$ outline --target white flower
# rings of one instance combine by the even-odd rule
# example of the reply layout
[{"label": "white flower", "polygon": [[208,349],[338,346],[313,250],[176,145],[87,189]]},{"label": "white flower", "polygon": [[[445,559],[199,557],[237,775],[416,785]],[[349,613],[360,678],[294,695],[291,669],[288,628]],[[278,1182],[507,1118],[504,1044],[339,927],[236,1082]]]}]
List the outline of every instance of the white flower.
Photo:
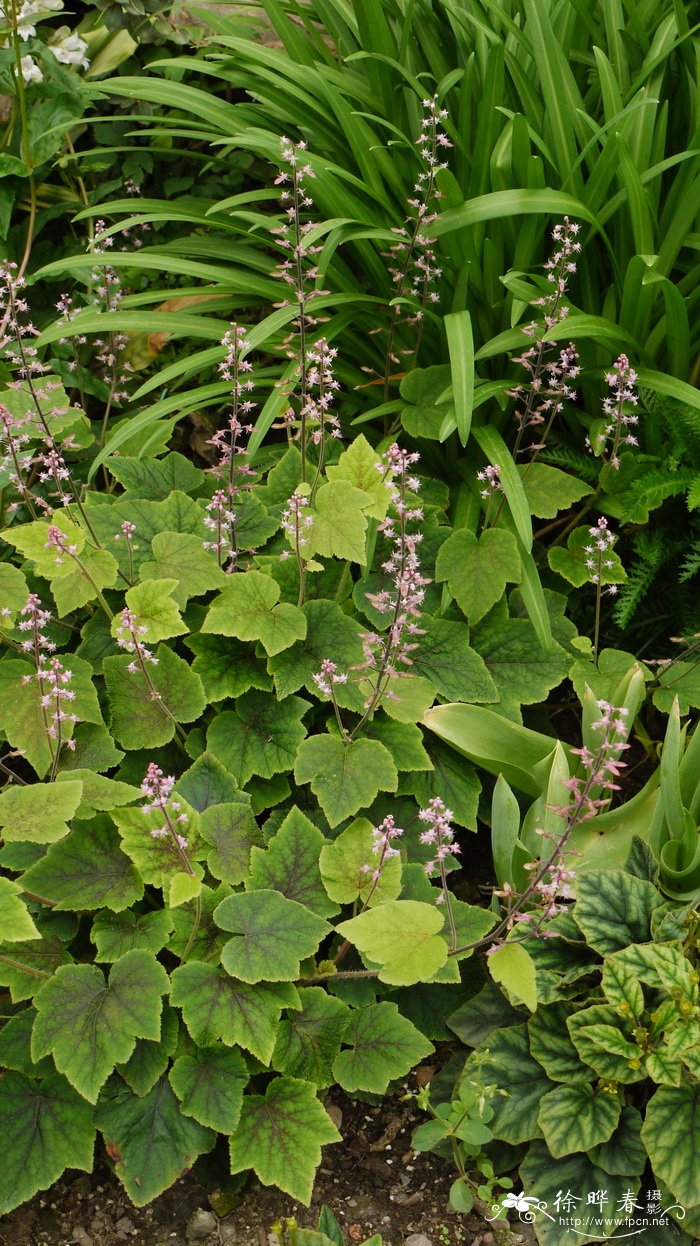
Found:
[{"label": "white flower", "polygon": [[63,37],[59,42],[48,45],[49,49],[61,64],[80,66],[86,70],[89,66],[89,61],[85,55],[88,45],[75,31]]},{"label": "white flower", "polygon": [[34,83],[39,83],[43,81],[43,74],[39,66],[30,54],[21,58],[21,65],[22,73],[25,83],[29,84]]}]

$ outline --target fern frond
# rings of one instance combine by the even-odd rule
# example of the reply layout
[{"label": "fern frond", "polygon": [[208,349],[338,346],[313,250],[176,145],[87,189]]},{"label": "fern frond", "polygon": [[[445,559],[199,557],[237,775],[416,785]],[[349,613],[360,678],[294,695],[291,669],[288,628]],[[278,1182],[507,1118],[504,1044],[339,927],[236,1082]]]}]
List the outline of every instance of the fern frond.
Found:
[{"label": "fern frond", "polygon": [[599,461],[584,453],[563,445],[554,445],[548,444],[545,450],[538,456],[538,460],[571,472],[587,483],[593,485],[597,484],[600,467]]},{"label": "fern frond", "polygon": [[661,534],[644,531],[639,534],[634,543],[637,560],[627,571],[627,580],[619,588],[613,615],[616,624],[621,628],[625,628],[634,617],[642,600],[647,594],[659,570],[664,562],[666,550],[665,543]]},{"label": "fern frond", "polygon": [[642,506],[649,510],[657,509],[667,499],[685,492],[693,484],[694,476],[693,470],[672,470],[661,466],[644,473],[641,477],[631,483],[629,491],[633,500],[620,517],[622,523],[633,521],[634,514],[638,506]]},{"label": "fern frond", "polygon": [[687,581],[700,571],[700,541],[696,541],[687,554],[681,566],[679,577],[679,582],[683,583]]}]

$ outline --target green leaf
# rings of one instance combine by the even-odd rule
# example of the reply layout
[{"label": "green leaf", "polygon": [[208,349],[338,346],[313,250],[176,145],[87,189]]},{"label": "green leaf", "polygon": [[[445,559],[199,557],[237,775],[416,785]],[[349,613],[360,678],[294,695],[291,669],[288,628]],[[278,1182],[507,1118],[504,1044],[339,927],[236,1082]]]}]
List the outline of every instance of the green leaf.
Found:
[{"label": "green leaf", "polygon": [[[414,724],[421,721],[424,713],[433,703],[435,695],[432,685],[425,679],[420,676],[405,673],[388,679],[383,683],[382,690],[381,707],[384,713],[393,719],[401,722]],[[361,693],[364,705],[374,692],[375,686],[369,679],[361,679],[356,686]]]},{"label": "green leaf", "polygon": [[82,784],[81,802],[76,813],[76,818],[85,819],[93,816],[95,812],[108,810],[131,803],[142,796],[140,789],[132,785],[108,778],[89,769],[74,767],[57,775],[57,782],[62,783],[68,781],[80,780]]},{"label": "green leaf", "polygon": [[272,1058],[272,1066],[281,1073],[307,1080],[322,1088],[331,1085],[334,1079],[333,1062],[339,1051],[350,1013],[349,1007],[317,986],[298,990],[301,1009],[279,1023],[277,1040]]},{"label": "green leaf", "polygon": [[391,491],[382,473],[380,458],[363,435],[359,433],[353,440],[334,465],[329,465],[326,473],[329,481],[344,481],[366,494],[372,501],[363,508],[366,515],[381,520],[386,516],[391,497]]},{"label": "green leaf", "polygon": [[376,500],[344,479],[335,479],[321,486],[316,494],[314,506],[310,510],[314,524],[308,529],[308,545],[304,552],[312,556],[317,555],[337,558],[364,564],[366,559],[365,542],[367,527],[367,513],[376,508]]},{"label": "green leaf", "polygon": [[430,232],[437,237],[456,230],[462,231],[477,223],[527,214],[563,216],[567,214],[576,219],[584,220],[599,229],[596,218],[584,204],[574,196],[548,189],[509,189],[480,195],[442,213],[432,225]]},{"label": "green leaf", "polygon": [[[21,943],[15,948],[12,943],[3,945],[3,953],[28,968],[26,971],[14,965],[0,964],[0,984],[9,988],[12,1001],[17,1003],[32,999],[44,985],[43,975],[52,975],[59,965],[71,960],[60,940],[52,935],[45,935],[37,940],[30,940]],[[42,978],[31,972],[33,968],[41,971]]]},{"label": "green leaf", "polygon": [[279,892],[287,898],[305,906],[321,917],[334,916],[338,911],[338,906],[330,900],[324,887],[319,866],[319,859],[324,843],[324,837],[314,824],[295,805],[287,815],[276,833],[269,842],[266,850],[254,846],[251,853],[249,879],[246,883],[246,890],[270,890]]},{"label": "green leaf", "polygon": [[[363,628],[334,602],[322,599],[306,602],[302,608],[307,622],[306,637],[270,659],[267,667],[274,678],[277,695],[282,700],[303,686],[317,698],[328,700],[318,689],[313,677],[319,671],[325,658],[335,662],[339,671],[346,672],[360,665],[363,659],[361,636]],[[354,682],[334,686],[336,700],[341,707],[362,711],[364,699]]]},{"label": "green leaf", "polygon": [[231,895],[219,904],[214,915],[219,928],[234,932],[234,937],[223,946],[221,957],[222,965],[232,976],[249,983],[291,981],[300,976],[300,961],[314,954],[330,928],[327,922],[294,901],[287,899],[276,891],[261,890]]},{"label": "green leaf", "polygon": [[250,571],[236,575],[212,605],[202,625],[202,632],[235,637],[241,640],[260,640],[269,656],[273,656],[306,636],[306,618],[301,610],[287,603],[278,604],[281,591],[279,585],[269,576],[256,571]]},{"label": "green leaf", "polygon": [[663,903],[663,898],[652,884],[619,870],[611,871],[592,871],[577,877],[576,888],[577,897],[573,912],[574,918],[592,948],[604,956],[633,944],[646,943],[651,937],[650,922],[653,911]]},{"label": "green leaf", "polygon": [[[125,597],[126,605],[135,616],[137,626],[146,630],[140,633],[145,644],[150,645],[165,639],[182,634],[188,630],[171,595],[178,584],[176,577],[168,579],[149,579],[127,590]],[[112,623],[112,634],[116,637],[127,636],[121,623],[121,615],[116,615]]]},{"label": "green leaf", "polygon": [[[52,900],[57,911],[76,911],[106,908],[119,913],[142,898],[144,888],[137,870],[115,841],[113,826],[107,817],[97,817],[88,822],[77,822],[67,838],[49,848],[48,853],[23,875],[22,883],[28,890]],[[57,792],[62,785],[54,785]]]},{"label": "green leaf", "polygon": [[127,492],[140,499],[165,500],[175,489],[192,496],[205,480],[204,473],[193,465],[190,460],[176,452],[171,452],[162,459],[133,458],[112,456],[109,463],[110,474],[116,478]]},{"label": "green leaf", "polygon": [[[150,678],[159,696],[159,700],[154,700],[142,672],[129,672],[132,659],[128,654],[104,659],[103,669],[110,712],[110,725],[116,739],[126,750],[150,749],[169,742],[175,734],[175,723],[191,722],[200,717],[206,705],[206,699],[201,680],[186,662],[165,645],[159,645],[156,654],[158,665],[148,667]],[[167,707],[167,715],[162,707]]]},{"label": "green leaf", "polygon": [[[150,832],[161,827],[162,819],[157,808],[148,813],[141,807],[113,811],[111,817],[117,827],[121,840],[122,850],[136,866],[143,882],[167,890],[172,877],[183,869],[183,861],[171,836],[153,836]],[[188,854],[190,861],[198,861],[206,851],[199,838],[197,814],[184,805],[182,811],[188,818],[186,833],[188,841]]]},{"label": "green leaf", "polygon": [[202,881],[198,876],[185,871],[178,871],[169,879],[167,889],[167,903],[169,908],[176,908],[198,897],[201,893]]},{"label": "green leaf", "polygon": [[264,691],[272,689],[272,678],[267,672],[264,662],[256,657],[249,644],[243,644],[227,638],[197,633],[186,637],[184,642],[196,655],[192,668],[201,679],[209,702],[216,702],[228,697],[235,698],[254,687]]},{"label": "green leaf", "polygon": [[453,750],[439,742],[430,743],[428,752],[432,765],[432,770],[426,774],[414,773],[403,790],[410,790],[422,808],[426,808],[432,798],[439,796],[453,812],[455,823],[472,830],[477,829],[477,811],[481,784],[473,766],[468,764]]},{"label": "green leaf", "polygon": [[75,1092],[61,1076],[51,1075],[37,1082],[15,1072],[5,1072],[2,1079],[2,1095],[0,1099],[0,1125],[6,1153],[0,1172],[0,1214],[4,1214],[29,1199],[38,1191],[49,1187],[68,1167],[92,1172],[95,1129],[89,1104]]},{"label": "green leaf", "polygon": [[245,1095],[241,1120],[230,1142],[231,1170],[233,1174],[252,1168],[262,1184],[276,1186],[307,1206],[310,1202],[315,1172],[320,1162],[322,1145],[342,1140],[322,1105],[316,1097],[314,1087],[305,1081],[280,1076],[270,1083],[264,1095]]},{"label": "green leaf", "polygon": [[253,775],[269,779],[275,774],[291,771],[298,748],[307,734],[302,719],[310,707],[310,702],[296,696],[289,696],[280,701],[264,692],[250,691],[236,700],[235,710],[222,712],[215,718],[207,733],[207,745],[242,789]]},{"label": "green leaf", "polygon": [[[8,562],[1,562],[0,567],[0,590],[5,609],[10,611],[14,615],[20,612],[26,603],[29,593],[26,578],[20,570]],[[3,615],[4,622],[3,626],[7,627],[7,615]]]},{"label": "green leaf", "polygon": [[402,986],[421,981],[429,981],[447,961],[448,948],[440,934],[444,921],[443,914],[432,905],[410,900],[392,900],[367,910],[356,917],[341,923],[336,928],[337,932],[347,939],[374,965],[379,965],[379,980],[392,985]]},{"label": "green leaf", "polygon": [[166,1003],[164,1007],[161,1023],[161,1035],[157,1041],[138,1038],[133,1052],[127,1063],[116,1066],[118,1073],[135,1093],[140,1096],[148,1094],[170,1063],[170,1058],[177,1047],[179,1036],[179,1018],[173,1009]]},{"label": "green leaf", "polygon": [[71,820],[79,805],[82,793],[82,784],[78,779],[59,784],[41,784],[7,787],[0,797],[0,822],[6,842],[29,841],[35,843],[52,843],[66,836],[70,830],[66,822]]},{"label": "green leaf", "polygon": [[324,844],[320,851],[319,866],[325,890],[332,900],[340,904],[351,904],[358,900],[375,905],[398,898],[401,890],[402,867],[399,857],[390,857],[385,861],[375,887],[371,869],[366,869],[377,859],[373,851],[372,824],[366,819],[357,819],[347,826],[334,841]]},{"label": "green leaf", "polygon": [[[550,568],[577,588],[591,581],[591,573],[586,564],[586,559],[596,555],[589,553],[594,539],[588,526],[582,526],[575,529],[569,535],[566,548],[556,546],[550,549],[547,556]],[[605,551],[605,561],[613,563],[611,567],[601,567],[600,582],[603,586],[622,583],[628,578],[618,555],[612,548]]]},{"label": "green leaf", "polygon": [[538,1119],[551,1154],[556,1160],[574,1152],[589,1151],[594,1146],[609,1140],[615,1130],[620,1116],[621,1104],[617,1094],[603,1089],[594,1091],[591,1085],[562,1085],[545,1095],[540,1104]]},{"label": "green leaf", "polygon": [[681,714],[685,715],[692,709],[700,707],[700,669],[696,663],[679,662],[657,674],[658,686],[653,694],[653,704],[663,713],[670,713],[677,697]]},{"label": "green leaf", "polygon": [[[3,678],[0,682],[0,725],[12,747],[20,751],[39,776],[43,776],[51,766],[52,756],[47,737],[41,701],[41,692],[36,678],[34,665],[20,660],[5,660],[2,665]],[[71,655],[70,668],[72,672],[71,691],[75,692],[75,698],[71,703],[71,712],[76,714],[81,723],[102,723],[102,716],[95,688],[92,682],[92,668],[79,657]],[[63,739],[72,737],[73,723],[64,722]]]},{"label": "green leaf", "polygon": [[51,1059],[47,1057],[35,1063],[31,1058],[31,1032],[36,1015],[35,1008],[28,1006],[6,1020],[0,1031],[0,1065],[4,1070],[11,1069],[25,1074],[30,1077],[41,1077],[54,1074],[55,1068]]},{"label": "green leaf", "polygon": [[617,1127],[609,1140],[592,1148],[590,1152],[591,1161],[606,1172],[614,1175],[639,1174],[643,1172],[647,1159],[646,1150],[640,1135],[642,1119],[638,1110],[630,1106],[623,1106]]},{"label": "green leaf", "polygon": [[[495,1112],[490,1126],[495,1137],[514,1145],[542,1136],[537,1117],[541,1100],[554,1086],[530,1053],[526,1026],[516,1026],[491,1034],[488,1040],[487,1053],[479,1053],[478,1078],[481,1084],[496,1084],[508,1097],[494,1096],[490,1103]],[[466,1068],[471,1069],[474,1056],[470,1056]]]},{"label": "green leaf", "polygon": [[178,798],[183,799],[194,809],[201,813],[211,807],[241,799],[241,793],[235,781],[226,768],[211,752],[205,751],[198,756],[194,764],[178,779],[175,789]]},{"label": "green leaf", "polygon": [[300,1007],[297,990],[289,983],[275,984],[264,982],[251,986],[233,979],[217,965],[195,961],[178,967],[172,975],[171,1003],[181,1008],[184,1021],[195,1043],[202,1048],[219,1040],[229,1047],[241,1045],[265,1065],[269,1064],[276,1041],[282,1009]]},{"label": "green leaf", "polygon": [[644,1052],[623,1030],[623,1023],[616,1009],[608,1005],[595,1004],[578,1011],[567,1019],[567,1026],[572,1040],[582,1060],[593,1068],[600,1077],[624,1083],[629,1083],[641,1080],[644,1074],[641,1064]]},{"label": "green leaf", "polygon": [[483,659],[495,683],[501,702],[505,705],[533,704],[546,700],[549,691],[558,686],[565,677],[569,666],[569,660],[564,650],[554,642],[548,651],[543,649],[531,623],[523,619],[510,619],[502,621],[487,621],[476,630],[472,638],[475,647]]},{"label": "green leaf", "polygon": [[444,320],[450,361],[457,430],[461,445],[466,446],[469,437],[474,399],[474,346],[471,316],[467,309],[445,315]]},{"label": "green leaf", "polygon": [[0,940],[4,941],[19,942],[40,938],[40,934],[20,896],[23,889],[19,884],[4,877],[0,877]]},{"label": "green leaf", "polygon": [[572,1042],[567,1027],[567,1020],[576,1010],[574,1005],[561,1001],[545,1005],[540,1005],[528,1023],[528,1028],[531,1053],[542,1066],[550,1079],[555,1082],[565,1082],[569,1085],[582,1082],[588,1083],[591,1079],[591,1069],[582,1063]]},{"label": "green leaf", "polygon": [[80,557],[81,567],[68,560],[60,567],[51,582],[51,590],[53,594],[59,619],[72,613],[76,608],[96,599],[100,590],[113,587],[116,583],[118,572],[118,562],[109,551],[104,549],[96,549],[86,546]]},{"label": "green leaf", "polygon": [[554,467],[537,462],[518,468],[532,514],[540,518],[554,518],[560,511],[568,509],[584,497],[589,495],[594,491],[588,484]]},{"label": "green leaf", "polygon": [[412,772],[432,769],[432,762],[423,745],[423,735],[419,727],[412,723],[390,720],[381,715],[365,725],[362,732],[370,738],[377,740],[388,749],[398,770]]},{"label": "green leaf", "polygon": [[434,1051],[433,1046],[408,1019],[401,1015],[395,1003],[381,1002],[365,1008],[354,1010],[343,1036],[343,1043],[349,1048],[340,1052],[333,1065],[333,1075],[338,1084],[349,1094],[359,1091],[384,1094],[390,1082],[407,1074],[423,1059]]},{"label": "green leaf", "polygon": [[[466,1046],[475,1047],[486,1040],[494,1031],[503,1030],[511,1026],[520,1024],[523,1020],[523,1013],[512,1007],[495,983],[488,979],[480,992],[457,1008],[447,1019],[448,1025]],[[529,1023],[531,1025],[540,1018],[544,1009],[539,1009]]]},{"label": "green leaf", "polygon": [[[570,1246],[572,1238],[572,1227],[567,1221],[576,1215],[584,1219],[590,1215],[597,1223],[588,1225],[595,1234],[595,1240],[606,1241],[628,1216],[622,1209],[629,1190],[633,1188],[636,1202],[637,1187],[633,1184],[636,1173],[614,1176],[597,1167],[585,1153],[572,1154],[553,1163],[549,1149],[544,1142],[533,1142],[520,1166],[520,1177],[526,1189],[536,1191],[538,1199],[547,1203],[548,1210],[554,1207],[558,1194],[570,1191],[578,1201],[572,1204],[573,1211],[565,1211],[565,1204],[561,1203],[562,1211],[554,1213],[551,1221],[544,1215],[537,1217],[537,1237],[543,1246]],[[598,1204],[590,1206],[586,1202],[589,1192],[595,1196],[599,1191],[603,1198],[603,1211]],[[633,1234],[643,1240],[645,1235],[642,1229]],[[620,1239],[626,1234],[623,1228]]]},{"label": "green leaf", "polygon": [[169,1074],[170,1084],[180,1102],[181,1110],[203,1125],[225,1134],[232,1133],[239,1122],[245,1086],[249,1078],[248,1068],[240,1052],[219,1044],[196,1048],[194,1055],[183,1055],[175,1061]]},{"label": "green leaf", "polygon": [[521,565],[517,542],[513,534],[504,529],[489,528],[478,537],[466,529],[457,529],[441,547],[436,560],[435,574],[438,581],[446,580],[451,594],[471,624],[478,623],[503,596],[507,582],[518,583],[521,577]]},{"label": "green leaf", "polygon": [[487,964],[492,977],[499,985],[503,987],[508,995],[514,997],[516,1001],[524,1003],[534,1013],[538,1003],[535,966],[525,947],[518,943],[505,943],[489,954]]},{"label": "green leaf", "polygon": [[93,922],[90,937],[96,948],[96,960],[103,962],[114,962],[134,948],[142,948],[157,954],[168,943],[173,927],[172,916],[166,910],[157,910],[139,915],[129,910],[116,914],[106,911],[98,913]]},{"label": "green leaf", "polygon": [[398,774],[390,752],[376,740],[359,739],[345,745],[339,737],[328,735],[319,735],[305,738],[299,747],[294,768],[296,783],[309,783],[322,808],[331,828],[363,808],[370,805],[379,791],[396,791],[398,784]]},{"label": "green leaf", "polygon": [[125,1087],[100,1105],[96,1114],[96,1121],[103,1134],[117,1174],[132,1202],[137,1206],[144,1206],[171,1185],[191,1166],[198,1155],[211,1149],[216,1135],[184,1114],[166,1078],[161,1078],[145,1097],[138,1097]]},{"label": "green leaf", "polygon": [[502,774],[509,784],[534,797],[541,795],[542,784],[537,771],[551,759],[553,744],[552,738],[513,722],[483,707],[463,704],[451,704],[431,708],[424,717],[424,725],[434,732],[459,754],[466,756],[496,776]]},{"label": "green leaf", "polygon": [[35,1000],[37,1015],[32,1038],[32,1056],[39,1057],[51,1053],[58,1068],[89,1102],[95,1103],[101,1088],[116,1064],[128,1060],[139,1037],[155,1040],[160,1038],[161,997],[168,989],[167,975],[152,953],[137,949],[126,954],[113,965],[107,986],[101,971],[94,965],[68,965],[60,967],[38,993]]},{"label": "green leaf", "polygon": [[199,829],[202,838],[212,849],[207,856],[207,866],[213,877],[237,886],[245,880],[249,873],[251,848],[262,843],[262,834],[249,804],[243,801],[216,805],[204,811],[200,818]]},{"label": "green leaf", "polygon": [[469,629],[463,624],[425,615],[421,621],[423,632],[413,656],[412,670],[427,679],[439,695],[452,701],[491,702],[498,700],[497,690],[482,658],[469,644]]},{"label": "green leaf", "polygon": [[222,588],[229,580],[210,553],[205,550],[199,537],[192,534],[165,531],[158,533],[153,539],[151,546],[154,561],[144,561],[139,569],[143,581],[163,581],[173,579],[174,585],[169,591],[179,607],[184,609],[190,597],[201,596],[212,590]]}]

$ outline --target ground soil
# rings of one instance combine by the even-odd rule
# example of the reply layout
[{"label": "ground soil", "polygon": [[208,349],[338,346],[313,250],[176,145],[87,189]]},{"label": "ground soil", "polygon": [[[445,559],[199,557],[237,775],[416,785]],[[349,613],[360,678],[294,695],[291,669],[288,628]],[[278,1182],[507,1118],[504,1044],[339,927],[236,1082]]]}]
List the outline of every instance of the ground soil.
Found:
[{"label": "ground soil", "polygon": [[[352,1101],[334,1092],[327,1104],[339,1125],[344,1143],[324,1150],[310,1209],[251,1179],[238,1196],[226,1188],[223,1164],[218,1184],[212,1161],[184,1177],[146,1208],[135,1208],[107,1164],[99,1164],[92,1175],[70,1173],[45,1192],[0,1221],[0,1246],[273,1246],[267,1237],[276,1221],[292,1216],[301,1227],[316,1227],[320,1209],[325,1203],[335,1214],[348,1246],[380,1233],[385,1246],[400,1246],[413,1234],[424,1234],[433,1246],[488,1246],[492,1239],[486,1223],[475,1216],[456,1215],[447,1210],[449,1187],[456,1174],[450,1165],[433,1155],[413,1153],[410,1144],[411,1133],[422,1117],[412,1102],[390,1096],[379,1106]],[[211,1213],[211,1233],[194,1238],[197,1225],[206,1229],[207,1215]]]}]

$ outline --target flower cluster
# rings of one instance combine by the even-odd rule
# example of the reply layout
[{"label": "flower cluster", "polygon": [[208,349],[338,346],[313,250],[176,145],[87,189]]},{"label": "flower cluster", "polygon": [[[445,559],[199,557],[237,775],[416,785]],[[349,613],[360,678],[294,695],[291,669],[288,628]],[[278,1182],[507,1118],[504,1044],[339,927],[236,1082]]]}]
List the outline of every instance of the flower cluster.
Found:
[{"label": "flower cluster", "polygon": [[387,687],[391,679],[407,674],[406,667],[412,664],[412,653],[417,647],[417,638],[424,633],[416,622],[422,612],[425,587],[430,581],[422,576],[418,551],[422,535],[421,531],[412,531],[410,526],[423,520],[423,509],[412,505],[410,495],[418,491],[419,481],[410,471],[420,457],[417,453],[404,451],[394,443],[381,458],[380,468],[392,488],[392,514],[379,524],[378,531],[392,542],[391,555],[382,564],[382,570],[391,582],[391,587],[366,595],[374,610],[389,617],[389,628],[383,633],[367,632],[362,637],[364,661],[360,669],[371,684],[372,691],[366,703],[366,709],[371,712],[383,697],[395,696]]},{"label": "flower cluster", "polygon": [[203,521],[204,525],[212,534],[212,539],[203,542],[203,548],[216,555],[219,567],[228,572],[233,572],[237,562],[237,552],[235,532],[236,515],[228,494],[224,489],[217,489],[207,505]]},{"label": "flower cluster", "polygon": [[477,472],[477,479],[481,486],[480,495],[483,499],[490,500],[496,492],[503,492],[503,487],[500,476],[500,466],[496,465],[488,465],[482,470]]},{"label": "flower cluster", "polygon": [[[639,399],[634,387],[637,379],[637,374],[630,365],[627,356],[623,354],[618,357],[612,369],[605,377],[609,392],[603,403],[605,422],[603,431],[596,440],[595,452],[604,456],[607,464],[616,470],[620,467],[619,453],[622,445],[638,446],[637,436],[629,430],[638,425],[638,416],[628,408],[637,406]],[[591,441],[588,436],[585,443],[589,451],[593,452]],[[607,442],[611,443],[609,451]]]},{"label": "flower cluster", "polygon": [[365,902],[366,907],[380,879],[384,865],[389,859],[401,856],[399,849],[393,846],[394,841],[402,837],[404,833],[403,828],[397,826],[393,815],[387,815],[379,825],[372,828],[372,853],[376,859],[374,863],[364,863],[363,872],[371,875],[374,886],[368,898]]},{"label": "flower cluster", "polygon": [[[596,585],[601,586],[606,572],[614,566],[614,561],[608,556],[617,539],[616,535],[609,530],[606,518],[601,516],[596,525],[589,528],[589,534],[592,539],[584,548],[585,563],[589,576],[589,582]],[[616,585],[608,585],[606,591],[611,595],[615,595],[618,591]]]},{"label": "flower cluster", "polygon": [[212,473],[226,483],[232,502],[239,490],[247,486],[247,480],[256,474],[247,462],[247,451],[241,440],[252,432],[252,424],[245,422],[255,409],[256,405],[249,396],[253,392],[252,363],[243,357],[250,348],[243,327],[233,324],[221,341],[226,353],[218,368],[220,376],[231,385],[232,407],[226,426],[215,433],[208,443],[215,449],[219,459],[212,468]]},{"label": "flower cluster", "polygon": [[[451,822],[454,815],[439,797],[432,798],[427,807],[419,811],[418,817],[427,827],[419,836],[421,844],[435,846],[435,856],[425,864],[425,874],[432,875],[438,869],[442,875],[444,883],[445,867],[444,863],[448,854],[458,855],[461,851],[459,844],[455,843],[455,834]],[[445,887],[437,900],[438,904],[445,902]]]},{"label": "flower cluster", "polygon": [[326,340],[321,337],[307,353],[306,384],[306,404],[302,413],[306,420],[307,427],[310,431],[310,440],[316,445],[320,445],[320,460],[321,466],[325,435],[340,439],[341,431],[338,416],[331,409],[334,396],[340,388],[340,384],[333,376],[333,364],[337,354],[337,350],[330,348]]},{"label": "flower cluster", "polygon": [[[439,292],[434,288],[441,273],[428,227],[436,218],[435,206],[442,195],[435,184],[438,171],[448,168],[441,156],[452,144],[445,133],[443,126],[448,117],[447,110],[438,106],[437,95],[422,101],[424,113],[419,137],[416,141],[423,166],[408,202],[411,212],[403,226],[394,229],[397,239],[389,253],[393,262],[389,269],[398,297],[409,295],[415,302],[415,308],[408,317],[408,324],[422,321],[426,306],[439,303]],[[399,356],[391,349],[390,358],[393,363],[399,363]]]},{"label": "flower cluster", "polygon": [[[304,558],[301,552],[309,543],[309,532],[314,522],[314,518],[310,511],[309,497],[296,490],[289,500],[286,507],[281,516],[281,527],[296,552],[298,558]],[[285,551],[279,556],[283,561],[290,556],[291,551]]]},{"label": "flower cluster", "polygon": [[[15,16],[4,7],[0,7],[0,24],[11,27],[15,22],[17,34],[22,41],[26,42],[37,35],[36,23],[64,10],[63,0],[24,0]],[[63,26],[52,32],[47,47],[59,63],[84,69],[89,68],[88,45],[76,31],[71,31],[67,26]],[[26,84],[39,83],[45,79],[42,70],[34,57],[28,53],[21,58],[22,76]],[[9,38],[6,34],[1,41],[3,46],[8,46]]]},{"label": "flower cluster", "polygon": [[577,238],[580,226],[567,217],[551,231],[555,248],[544,269],[552,290],[531,304],[541,309],[541,319],[523,327],[523,331],[532,341],[532,345],[512,361],[525,368],[529,379],[525,384],[516,386],[510,393],[517,401],[515,416],[518,422],[518,432],[514,453],[519,454],[526,429],[545,426],[528,450],[535,454],[543,448],[551,426],[566,401],[575,401],[577,395],[570,385],[579,374],[578,355],[572,342],[557,352],[556,344],[543,341],[545,333],[566,319],[570,309],[564,301],[570,276],[576,272],[576,263],[573,257],[579,253],[581,248]]},{"label": "flower cluster", "polygon": [[157,812],[162,819],[162,824],[150,830],[151,838],[160,839],[170,836],[181,853],[187,853],[188,841],[176,828],[188,824],[188,817],[182,810],[180,802],[172,799],[171,794],[176,781],[173,776],[165,776],[163,771],[152,761],[141,784],[141,791],[147,802],[142,808],[145,815]]},{"label": "flower cluster", "polygon": [[[128,341],[126,334],[110,331],[105,338],[93,338],[96,358],[109,389],[105,420],[113,403],[122,403],[128,400],[128,381],[133,369],[124,354]],[[105,235],[106,225],[102,218],[95,221],[95,235],[90,250],[99,259],[91,274],[93,301],[99,310],[109,313],[118,310],[124,295],[120,277],[114,266],[100,260],[113,245],[113,237]]]},{"label": "flower cluster", "polygon": [[21,632],[30,634],[21,644],[22,650],[34,658],[35,672],[22,677],[24,683],[37,682],[39,690],[39,705],[53,760],[52,778],[55,774],[61,749],[64,745],[71,750],[75,749],[75,741],[66,735],[66,724],[71,730],[79,721],[78,716],[71,707],[75,699],[75,692],[70,686],[73,674],[54,653],[56,647],[44,634],[51,618],[50,613],[43,608],[40,598],[35,594],[30,594],[20,613],[18,627]]},{"label": "flower cluster", "polygon": [[329,659],[324,659],[321,664],[320,671],[314,674],[312,678],[320,693],[331,698],[334,694],[334,689],[335,685],[347,683],[348,677],[347,673],[338,671],[337,664]]},{"label": "flower cluster", "polygon": [[579,758],[584,773],[582,777],[575,776],[565,781],[564,786],[570,791],[572,799],[567,806],[555,808],[555,812],[576,823],[590,819],[609,804],[613,796],[595,797],[593,793],[598,789],[611,793],[620,789],[615,781],[626,764],[619,755],[630,747],[626,741],[629,729],[627,721],[628,712],[625,707],[616,708],[604,700],[598,700],[600,718],[590,726],[603,734],[597,750],[593,752],[585,746],[570,750]]},{"label": "flower cluster", "polygon": [[145,674],[147,665],[158,666],[158,660],[144,642],[144,638],[149,634],[147,626],[140,624],[134,612],[126,607],[121,611],[116,631],[116,638],[118,646],[130,654],[134,654],[136,659],[128,665],[128,671],[133,674],[140,671]]}]

